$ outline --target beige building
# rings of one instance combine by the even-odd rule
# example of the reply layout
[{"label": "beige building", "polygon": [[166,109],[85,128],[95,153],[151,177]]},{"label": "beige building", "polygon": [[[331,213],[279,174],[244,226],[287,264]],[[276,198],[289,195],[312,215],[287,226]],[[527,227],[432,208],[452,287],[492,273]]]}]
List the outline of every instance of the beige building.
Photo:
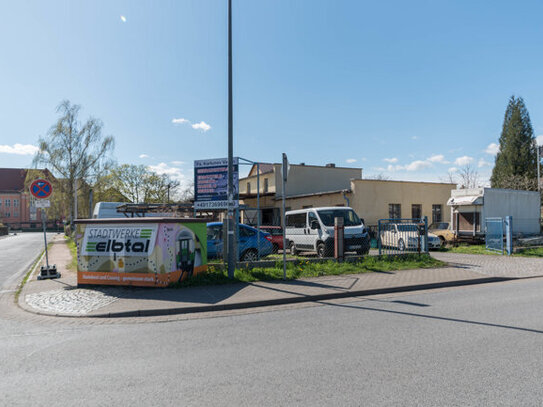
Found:
[{"label": "beige building", "polygon": [[[340,168],[330,164],[324,167],[319,166],[291,165],[288,178],[285,200],[287,210],[327,206],[350,206],[370,225],[376,225],[379,219],[396,218],[420,218],[427,216],[429,222],[450,222],[450,213],[447,209],[447,203],[452,190],[456,188],[456,184],[446,183],[417,182],[361,179],[362,168]],[[260,164],[260,194],[261,224],[279,225],[282,202],[281,177],[281,164]],[[250,208],[257,208],[256,189],[256,166],[252,167],[248,177],[240,179],[240,200]],[[248,209],[242,214],[243,222],[256,224],[256,209]]]}]

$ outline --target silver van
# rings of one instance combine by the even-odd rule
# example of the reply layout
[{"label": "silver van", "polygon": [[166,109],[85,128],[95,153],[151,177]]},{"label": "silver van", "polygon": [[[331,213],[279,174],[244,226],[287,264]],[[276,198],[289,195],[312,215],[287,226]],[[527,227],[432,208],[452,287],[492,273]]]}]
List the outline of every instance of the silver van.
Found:
[{"label": "silver van", "polygon": [[319,207],[288,211],[285,214],[285,233],[288,246],[291,254],[295,255],[299,252],[304,251],[309,251],[316,252],[319,257],[329,257],[333,256],[334,250],[334,222],[336,217],[343,217],[344,221],[344,244],[345,252],[355,252],[360,255],[368,254],[370,247],[370,240],[368,232],[362,221],[357,215],[352,208],[346,207]]}]

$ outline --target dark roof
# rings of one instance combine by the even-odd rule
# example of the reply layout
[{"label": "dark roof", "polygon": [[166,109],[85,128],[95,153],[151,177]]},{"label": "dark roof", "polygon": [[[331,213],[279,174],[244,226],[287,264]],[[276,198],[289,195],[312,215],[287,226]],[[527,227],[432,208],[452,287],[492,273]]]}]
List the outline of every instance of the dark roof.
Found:
[{"label": "dark roof", "polygon": [[0,191],[9,192],[18,192],[24,190],[24,183],[26,176],[26,170],[24,169],[4,168],[0,168]]},{"label": "dark roof", "polygon": [[[260,174],[264,174],[273,172],[274,168],[274,164],[270,163],[259,163]],[[248,176],[256,176],[257,174],[257,165],[253,164]]]},{"label": "dark roof", "polygon": [[[20,192],[24,190],[24,184],[28,169],[14,168],[0,168],[0,191],[5,192]],[[46,169],[39,171],[43,171],[46,175],[50,175],[49,171]]]}]

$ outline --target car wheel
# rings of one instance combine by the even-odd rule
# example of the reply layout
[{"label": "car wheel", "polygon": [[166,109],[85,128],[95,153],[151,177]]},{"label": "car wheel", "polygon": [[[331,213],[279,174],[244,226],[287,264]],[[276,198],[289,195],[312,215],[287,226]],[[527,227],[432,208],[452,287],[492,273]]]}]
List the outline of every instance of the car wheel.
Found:
[{"label": "car wheel", "polygon": [[319,243],[317,246],[317,251],[318,257],[323,258],[325,257],[325,247],[324,243]]},{"label": "car wheel", "polygon": [[296,256],[298,253],[298,251],[295,246],[294,242],[291,242],[290,245],[290,254],[294,256]]},{"label": "car wheel", "polygon": [[404,250],[405,252],[405,244],[403,240],[404,239],[400,239],[398,242],[398,249],[403,252]]},{"label": "car wheel", "polygon": [[274,254],[277,254],[279,250],[279,248],[277,244],[273,244],[273,248],[272,249]]},{"label": "car wheel", "polygon": [[248,249],[242,256],[241,261],[246,262],[253,262],[258,260],[258,255],[256,251],[251,249]]}]

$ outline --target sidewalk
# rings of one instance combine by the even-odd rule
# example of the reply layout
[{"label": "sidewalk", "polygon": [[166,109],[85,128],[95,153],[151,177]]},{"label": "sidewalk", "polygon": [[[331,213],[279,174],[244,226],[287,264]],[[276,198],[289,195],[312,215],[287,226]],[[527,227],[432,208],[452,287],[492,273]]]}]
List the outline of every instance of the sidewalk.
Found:
[{"label": "sidewalk", "polygon": [[[371,295],[493,282],[532,276],[543,276],[543,259],[505,258],[497,256],[474,256],[452,255],[448,253],[436,253],[436,257],[456,264],[450,267],[431,269],[404,270],[395,272],[379,272],[350,275],[319,277],[299,280],[232,284],[227,285],[195,287],[175,289],[99,286],[83,289],[77,288],[76,270],[68,270],[67,266],[72,260],[63,236],[55,236],[49,255],[49,264],[55,264],[62,277],[54,280],[36,280],[36,271],[23,289],[19,298],[19,305],[27,311],[45,315],[96,317],[125,317],[163,315],[236,309],[334,299],[339,298]],[[514,273],[507,273],[502,265],[514,268]],[[522,270],[527,270],[528,274],[522,274]]]}]

